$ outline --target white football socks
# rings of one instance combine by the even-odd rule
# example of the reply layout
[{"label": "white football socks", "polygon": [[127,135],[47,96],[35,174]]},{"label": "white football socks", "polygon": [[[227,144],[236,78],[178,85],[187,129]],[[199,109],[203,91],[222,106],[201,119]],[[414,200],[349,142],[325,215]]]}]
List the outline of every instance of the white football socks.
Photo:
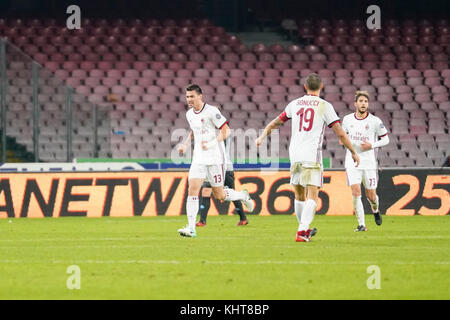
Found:
[{"label": "white football socks", "polygon": [[365,226],[365,217],[363,204],[361,199],[361,195],[359,196],[352,196],[353,200],[353,205],[355,212],[356,217],[358,222],[358,226],[363,225],[361,226]]},{"label": "white football socks", "polygon": [[246,199],[246,194],[240,191],[237,191],[233,189],[226,188],[225,190],[224,188],[225,194],[225,201],[232,201],[241,200],[241,201]]},{"label": "white football socks", "polygon": [[312,222],[314,218],[315,211],[317,204],[314,200],[310,199],[309,199],[305,201],[305,202],[302,214],[301,215],[301,219],[298,231],[304,231],[308,230],[310,225]]},{"label": "white football socks", "polygon": [[295,199],[294,202],[294,203],[295,212],[299,225],[301,221],[301,217],[303,210],[305,202],[306,201],[300,201]]},{"label": "white football socks", "polygon": [[371,207],[373,213],[374,213],[378,212],[379,208],[379,198],[377,194],[375,201],[376,202],[373,202],[369,199],[367,199]]},{"label": "white football socks", "polygon": [[186,209],[188,221],[188,225],[190,229],[195,230],[196,221],[196,217],[199,209],[199,198],[196,196],[188,196],[187,199],[186,205]]}]

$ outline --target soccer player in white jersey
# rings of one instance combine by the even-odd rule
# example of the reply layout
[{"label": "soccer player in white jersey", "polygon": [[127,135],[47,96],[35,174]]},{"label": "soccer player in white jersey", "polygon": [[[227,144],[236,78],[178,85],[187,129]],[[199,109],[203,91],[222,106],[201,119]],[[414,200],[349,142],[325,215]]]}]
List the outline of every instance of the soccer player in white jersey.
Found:
[{"label": "soccer player in white jersey", "polygon": [[[204,181],[200,191],[201,196],[199,200],[199,206],[200,220],[196,224],[197,227],[202,227],[206,226],[206,221],[208,213],[210,206],[210,199],[212,192],[211,185],[208,181]],[[225,145],[225,141],[221,141],[220,144],[222,149],[226,150],[225,153],[225,172],[224,187],[234,189],[235,186],[234,181],[234,168],[233,163],[230,156],[230,142]],[[235,206],[234,214],[235,213],[239,214],[240,219],[237,226],[244,226],[249,223],[242,206],[242,202],[238,200],[232,202]],[[189,143],[192,136],[192,130],[186,139],[184,144]],[[226,142],[231,138],[227,137]]]},{"label": "soccer player in white jersey", "polygon": [[289,151],[291,166],[291,184],[294,188],[295,196],[295,211],[299,224],[296,238],[296,242],[309,242],[313,233],[309,227],[313,220],[318,199],[319,188],[323,185],[322,144],[326,125],[331,128],[343,143],[350,151],[353,159],[358,167],[359,158],[344,130],[340,127],[340,120],[331,104],[319,97],[323,84],[319,76],[314,73],[307,76],[305,87],[307,94],[290,102],[282,113],[268,124],[261,135],[255,141],[256,145],[260,146],[263,139],[285,122],[291,118],[291,135]]},{"label": "soccer player in white jersey", "polygon": [[377,149],[386,145],[389,143],[388,132],[381,119],[368,112],[369,98],[369,93],[365,91],[356,91],[354,104],[356,112],[348,115],[343,118],[342,127],[349,137],[360,158],[360,164],[357,169],[351,160],[351,156],[347,150],[345,161],[345,165],[348,183],[351,188],[352,194],[354,211],[358,222],[358,227],[353,231],[367,231],[364,210],[361,198],[361,181],[365,188],[365,193],[372,210],[377,225],[381,225],[382,219],[379,209],[379,198],[376,191],[378,181],[377,166]]},{"label": "soccer player in white jersey", "polygon": [[[238,191],[231,189],[224,189],[225,169],[225,151],[220,142],[224,141],[230,133],[227,120],[216,107],[207,104],[203,102],[203,97],[201,88],[195,84],[191,84],[186,87],[186,97],[187,103],[190,109],[186,112],[186,117],[194,136],[194,151],[188,179],[189,183],[186,207],[188,222],[187,226],[178,230],[179,235],[190,237],[196,237],[196,218],[199,208],[199,193],[204,180],[209,181],[212,188],[212,192],[214,197],[219,200],[230,201],[234,201],[238,200],[242,201],[248,212],[252,212],[254,208],[254,204],[249,195],[248,190]],[[185,142],[178,146],[178,153],[183,154],[189,145]],[[219,135],[216,135],[216,129],[220,130]]]},{"label": "soccer player in white jersey", "polygon": [[[206,226],[206,221],[211,202],[210,199],[212,191],[210,183],[207,181],[205,181],[202,186],[201,190],[200,205],[199,214],[200,212],[200,219],[195,226],[202,227]],[[226,140],[226,145],[222,140],[221,144],[223,144],[222,148],[226,149],[225,156],[225,175],[224,186],[228,188],[235,189],[234,176],[234,168],[233,163],[230,156],[230,143],[227,141],[231,138],[229,136]],[[234,213],[238,214],[240,219],[237,226],[246,226],[249,222],[247,218],[243,209],[241,201],[233,201],[235,208]]]}]

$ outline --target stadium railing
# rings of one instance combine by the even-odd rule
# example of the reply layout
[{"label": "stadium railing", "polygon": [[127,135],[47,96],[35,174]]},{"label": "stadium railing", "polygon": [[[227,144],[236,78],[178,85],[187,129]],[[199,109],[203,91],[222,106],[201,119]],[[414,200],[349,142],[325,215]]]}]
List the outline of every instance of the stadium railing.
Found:
[{"label": "stadium railing", "polygon": [[70,162],[77,157],[87,157],[94,158],[111,156],[110,146],[111,126],[108,108],[89,101],[88,97],[78,94],[61,79],[57,78],[52,71],[44,67],[9,42],[4,38],[0,38],[0,98],[1,136],[0,161],[5,163],[7,150],[13,146],[6,137],[14,138],[17,143],[25,146],[28,151],[33,153],[34,162]]}]

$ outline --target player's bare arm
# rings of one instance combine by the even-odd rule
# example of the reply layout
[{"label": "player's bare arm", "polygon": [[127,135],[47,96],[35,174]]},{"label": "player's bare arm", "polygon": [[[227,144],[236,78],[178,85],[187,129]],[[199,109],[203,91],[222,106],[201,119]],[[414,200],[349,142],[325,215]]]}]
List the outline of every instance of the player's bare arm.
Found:
[{"label": "player's bare arm", "polygon": [[350,140],[347,135],[338,122],[336,122],[332,127],[333,130],[338,137],[340,142],[351,152],[352,156],[352,158],[356,164],[355,166],[358,167],[360,162],[359,156],[357,154]]},{"label": "player's bare arm", "polygon": [[[231,130],[228,125],[229,124],[224,124],[220,130],[220,132],[217,137],[216,139],[219,144],[221,141],[225,141],[227,137],[231,134]],[[202,143],[202,149],[205,150],[209,148],[212,142],[208,142],[204,141]]]},{"label": "player's bare arm", "polygon": [[264,139],[266,137],[270,135],[273,130],[275,130],[283,124],[283,121],[278,117],[274,119],[266,126],[266,127],[261,135],[257,138],[255,142],[257,147],[259,147]]},{"label": "player's bare arm", "polygon": [[220,130],[220,133],[217,140],[218,140],[219,144],[222,141],[224,141],[229,137],[231,133],[231,129],[229,128],[228,124],[224,124]]},{"label": "player's bare arm", "polygon": [[183,142],[179,144],[178,149],[179,154],[182,155],[185,153],[193,136],[193,134],[192,129],[186,138],[185,138]]}]

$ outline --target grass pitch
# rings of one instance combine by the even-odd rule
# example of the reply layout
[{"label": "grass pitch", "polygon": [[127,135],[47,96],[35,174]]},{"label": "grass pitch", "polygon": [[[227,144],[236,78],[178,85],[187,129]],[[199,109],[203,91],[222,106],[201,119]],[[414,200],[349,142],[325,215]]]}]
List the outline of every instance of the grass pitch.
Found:
[{"label": "grass pitch", "polygon": [[[182,238],[176,230],[186,224],[186,217],[82,218],[24,219],[0,219],[0,299],[162,299],[166,300],[241,299],[283,299],[288,300],[311,299],[450,299],[450,217],[383,217],[383,226],[376,226],[371,215],[367,215],[366,220],[369,231],[364,233],[352,232],[357,225],[355,217],[316,216],[313,225],[319,232],[310,243],[295,243],[297,224],[296,216],[249,216],[250,225],[236,228],[238,216],[210,216],[207,227],[197,229],[197,238]],[[80,268],[80,289],[67,289],[67,281],[73,274],[66,272],[73,264]],[[380,289],[369,289],[367,283],[373,272],[368,272],[368,266],[378,265],[380,273]]]}]

